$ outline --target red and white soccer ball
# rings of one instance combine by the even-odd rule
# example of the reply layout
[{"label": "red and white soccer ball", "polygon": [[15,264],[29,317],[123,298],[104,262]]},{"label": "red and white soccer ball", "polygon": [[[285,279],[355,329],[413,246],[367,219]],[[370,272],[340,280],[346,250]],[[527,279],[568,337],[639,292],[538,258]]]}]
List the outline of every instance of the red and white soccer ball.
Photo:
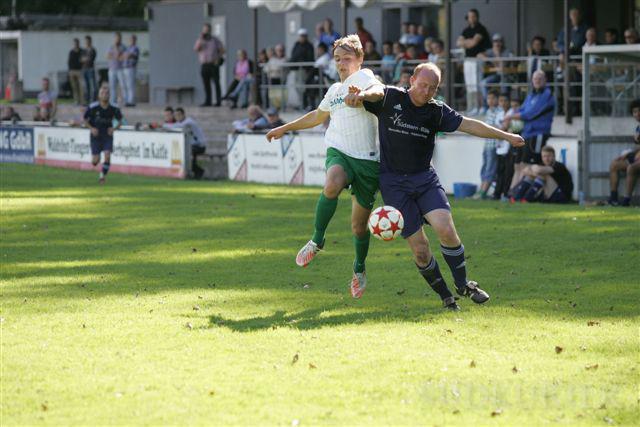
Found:
[{"label": "red and white soccer ball", "polygon": [[384,241],[389,241],[394,239],[400,235],[404,225],[404,221],[401,212],[395,208],[390,206],[383,206],[375,209],[371,214],[368,221],[368,226],[372,235],[377,238]]}]

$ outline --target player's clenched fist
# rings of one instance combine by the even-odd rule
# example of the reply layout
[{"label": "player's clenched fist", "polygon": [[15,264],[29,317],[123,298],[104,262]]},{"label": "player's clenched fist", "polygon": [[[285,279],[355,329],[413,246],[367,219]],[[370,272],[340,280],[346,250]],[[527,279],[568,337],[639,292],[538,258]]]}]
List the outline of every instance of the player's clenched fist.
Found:
[{"label": "player's clenched fist", "polygon": [[348,94],[345,98],[344,100],[346,105],[350,107],[360,107],[362,104],[361,99],[359,95],[361,91],[358,87],[354,86],[349,86],[348,90]]},{"label": "player's clenched fist", "polygon": [[269,131],[266,136],[266,137],[269,143],[273,139],[280,139],[287,132],[284,128],[284,126],[280,126]]},{"label": "player's clenched fist", "polygon": [[517,134],[511,134],[510,139],[509,137],[508,142],[514,147],[521,147],[525,145],[525,141],[524,141],[523,137]]}]

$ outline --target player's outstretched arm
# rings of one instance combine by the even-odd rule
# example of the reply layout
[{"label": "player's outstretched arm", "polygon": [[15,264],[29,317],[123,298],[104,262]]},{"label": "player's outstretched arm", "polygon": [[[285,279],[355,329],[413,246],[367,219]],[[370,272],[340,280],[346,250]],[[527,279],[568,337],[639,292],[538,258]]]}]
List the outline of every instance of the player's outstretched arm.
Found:
[{"label": "player's outstretched arm", "polygon": [[345,98],[345,103],[347,106],[356,108],[361,107],[363,101],[374,102],[381,100],[384,96],[384,87],[381,85],[374,85],[363,91],[354,86],[350,86],[348,95]]},{"label": "player's outstretched arm", "polygon": [[478,137],[485,138],[505,140],[515,147],[520,147],[524,145],[524,139],[519,135],[503,131],[478,120],[465,117],[463,119],[458,129],[458,130]]},{"label": "player's outstretched arm", "polygon": [[324,122],[328,118],[330,113],[327,111],[316,109],[291,122],[273,129],[267,133],[266,137],[269,142],[273,139],[280,139],[287,132],[305,129],[312,128]]}]

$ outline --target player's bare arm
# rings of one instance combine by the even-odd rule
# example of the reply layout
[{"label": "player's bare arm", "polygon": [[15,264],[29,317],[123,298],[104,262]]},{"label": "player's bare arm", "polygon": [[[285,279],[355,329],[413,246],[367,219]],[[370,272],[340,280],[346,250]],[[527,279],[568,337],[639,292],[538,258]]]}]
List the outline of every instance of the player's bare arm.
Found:
[{"label": "player's bare arm", "polygon": [[305,129],[312,128],[324,122],[329,117],[330,113],[319,109],[316,109],[291,122],[271,130],[267,133],[266,137],[269,142],[273,139],[280,139],[287,132]]},{"label": "player's bare arm", "polygon": [[373,85],[363,91],[358,88],[354,86],[350,86],[348,95],[345,98],[345,103],[347,106],[356,108],[361,107],[363,101],[376,102],[384,97],[384,87],[381,85]]},{"label": "player's bare arm", "polygon": [[507,141],[514,147],[520,147],[524,145],[524,139],[519,135],[503,131],[480,121],[470,118],[464,117],[458,129],[460,131],[482,138],[499,139]]}]

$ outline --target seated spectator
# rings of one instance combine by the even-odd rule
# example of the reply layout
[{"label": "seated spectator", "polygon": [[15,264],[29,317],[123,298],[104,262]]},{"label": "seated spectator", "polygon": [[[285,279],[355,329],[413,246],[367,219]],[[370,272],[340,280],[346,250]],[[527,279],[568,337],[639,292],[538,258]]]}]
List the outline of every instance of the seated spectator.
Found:
[{"label": "seated spectator", "polygon": [[383,42],[382,50],[383,52],[381,70],[381,74],[385,84],[390,84],[393,80],[393,75],[396,62],[395,54],[393,56],[393,46],[391,42],[387,41]]},{"label": "seated spectator", "polygon": [[431,43],[430,53],[428,57],[429,61],[436,64],[440,61],[444,60],[444,42],[440,39],[434,39]]},{"label": "seated spectator", "polygon": [[0,120],[5,121],[13,121],[13,122],[22,120],[19,114],[15,111],[13,107],[9,106],[5,106],[7,107],[4,107],[4,112],[1,117]]},{"label": "seated spectator", "polygon": [[228,88],[227,93],[223,99],[231,100],[232,103],[231,108],[237,108],[238,100],[242,109],[247,107],[249,98],[251,85],[253,82],[253,77],[254,67],[253,62],[248,57],[246,50],[241,49],[237,51],[237,60],[234,69],[234,79]]},{"label": "seated spectator", "polygon": [[406,45],[415,45],[420,51],[423,45],[425,37],[417,32],[418,26],[414,23],[410,23],[408,28],[409,34],[407,40]]},{"label": "seated spectator", "polygon": [[614,28],[607,28],[606,30],[605,28],[604,39],[604,44],[609,45],[618,44],[618,30]]},{"label": "seated spectator", "polygon": [[[429,37],[428,32],[426,26],[425,26],[421,24],[417,26],[417,34],[421,37],[422,41],[422,45],[420,45],[420,49],[424,49],[422,51],[428,55],[430,51],[430,45],[433,37]],[[429,43],[425,43],[428,39]]]},{"label": "seated spectator", "polygon": [[[484,76],[480,84],[484,103],[486,108],[486,101],[489,85],[500,84],[500,92],[504,93],[508,91],[508,87],[506,83],[510,80],[505,70],[509,65],[509,62],[502,60],[496,60],[494,61],[486,62],[484,67],[485,71]],[[513,57],[512,53],[506,49],[503,36],[497,33],[492,36],[492,48],[483,53],[479,53],[478,57],[487,59],[492,58],[498,58]]]},{"label": "seated spectator", "polygon": [[[616,207],[619,203],[622,206],[630,206],[631,199],[635,184],[640,173],[640,99],[636,99],[631,104],[631,111],[634,118],[638,123],[635,130],[634,141],[634,148],[626,150],[618,157],[613,160],[610,166],[610,189],[611,191],[608,203]],[[619,201],[618,191],[619,177],[619,172],[626,172],[626,178],[625,195],[621,203]]]},{"label": "seated spectator", "polygon": [[[549,56],[550,54],[549,50],[545,48],[546,39],[544,37],[537,35],[532,38],[530,46],[528,50],[527,71],[527,78],[531,79],[532,74],[537,70],[541,70],[543,67],[543,62],[545,61],[540,58],[542,56]],[[551,75],[546,75],[548,81],[551,77]]]},{"label": "seated spectator", "polygon": [[426,56],[427,60],[431,53],[432,45],[434,38],[430,37],[425,37],[423,44],[423,46],[421,46],[422,51]]},{"label": "seated spectator", "polygon": [[37,96],[38,100],[37,115],[39,121],[49,121],[55,118],[57,110],[57,94],[50,89],[50,80],[46,77],[42,79],[42,91]]},{"label": "seated spectator", "polygon": [[318,69],[321,77],[326,78],[333,82],[338,79],[337,71],[333,60],[328,51],[328,47],[323,43],[319,43],[316,49],[317,57],[313,66]]},{"label": "seated spectator", "polygon": [[[621,66],[614,69],[612,73],[615,75],[605,81],[605,86],[611,98],[612,110],[612,116],[624,116],[626,113],[626,102],[621,99],[626,91],[631,98],[631,91],[637,86],[633,84],[635,73],[632,66]],[[625,44],[633,44],[640,43],[638,36],[638,32],[633,28],[629,28],[624,31],[624,36]]]},{"label": "seated spectator", "polygon": [[234,133],[249,133],[253,131],[256,126],[261,127],[267,126],[268,121],[259,106],[255,105],[250,105],[247,110],[248,117],[244,119],[239,120],[235,120],[232,124],[234,128]]},{"label": "seated spectator", "polygon": [[336,40],[340,38],[340,34],[333,30],[333,23],[330,18],[326,18],[323,22],[323,32],[320,38],[320,42],[324,43],[330,50],[332,53],[333,45]]},{"label": "seated spectator", "polygon": [[185,139],[189,144],[191,148],[191,170],[192,176],[196,179],[201,179],[204,173],[204,169],[199,166],[197,162],[197,156],[206,152],[206,138],[201,128],[193,118],[187,116],[182,106],[175,109],[175,121],[172,125],[173,128],[182,129],[185,135]]},{"label": "seated spectator", "polygon": [[514,190],[514,200],[519,201],[536,202],[563,203],[571,201],[573,189],[573,183],[571,175],[566,167],[563,163],[556,161],[554,147],[546,146],[542,148],[542,165],[527,165],[523,171],[524,177]]},{"label": "seated spectator", "polygon": [[597,33],[595,27],[591,27],[587,29],[585,36],[585,43],[582,48],[584,49],[585,46],[595,46],[598,44],[597,41]]},{"label": "seated spectator", "polygon": [[[488,191],[491,185],[496,178],[497,162],[497,155],[496,153],[497,139],[485,139],[482,158],[481,174],[481,184],[477,198],[486,200]],[[487,102],[488,108],[486,112],[485,123],[494,127],[501,128],[504,115],[504,111],[501,112],[498,101],[499,93],[496,89],[492,89],[487,96]]]},{"label": "seated spectator", "polygon": [[393,77],[392,81],[397,82],[399,81],[403,70],[406,63],[406,50],[405,45],[397,42],[393,44],[393,53],[395,56],[395,61],[396,61],[394,69]]},{"label": "seated spectator", "polygon": [[176,122],[174,110],[171,106],[166,106],[164,110],[163,111],[163,123],[162,127],[170,128],[174,127],[173,126]]},{"label": "seated spectator", "polygon": [[272,107],[267,112],[267,124],[261,121],[254,124],[253,130],[257,131],[260,130],[272,129],[281,126],[286,123],[279,117],[279,113],[277,109]]},{"label": "seated spectator", "polygon": [[378,61],[382,60],[380,55],[375,48],[375,43],[372,41],[368,41],[364,47],[364,61]]},{"label": "seated spectator", "polygon": [[546,80],[545,73],[540,70],[536,70],[533,75],[531,92],[527,96],[519,112],[505,116],[505,124],[508,126],[511,120],[522,120],[524,124],[522,135],[525,140],[525,146],[519,149],[515,162],[514,170],[513,185],[520,182],[522,178],[522,172],[526,164],[542,164],[541,148],[545,146],[550,134],[556,104],[555,99],[546,85]]},{"label": "seated spectator", "polygon": [[401,28],[401,35],[398,41],[401,44],[406,46],[408,43],[409,38],[411,35],[409,31],[410,22],[403,22]]},{"label": "seated spectator", "polygon": [[624,31],[624,36],[625,44],[636,44],[640,42],[638,31],[635,28],[631,27]]},{"label": "seated spectator", "polygon": [[424,60],[428,58],[426,54],[422,52],[418,49],[417,45],[411,44],[407,47],[405,58],[409,61],[413,61]]},{"label": "seated spectator", "polygon": [[361,45],[366,47],[367,42],[372,42],[375,47],[375,42],[371,33],[364,28],[363,23],[363,19],[360,17],[355,18],[356,33],[360,39]]}]

